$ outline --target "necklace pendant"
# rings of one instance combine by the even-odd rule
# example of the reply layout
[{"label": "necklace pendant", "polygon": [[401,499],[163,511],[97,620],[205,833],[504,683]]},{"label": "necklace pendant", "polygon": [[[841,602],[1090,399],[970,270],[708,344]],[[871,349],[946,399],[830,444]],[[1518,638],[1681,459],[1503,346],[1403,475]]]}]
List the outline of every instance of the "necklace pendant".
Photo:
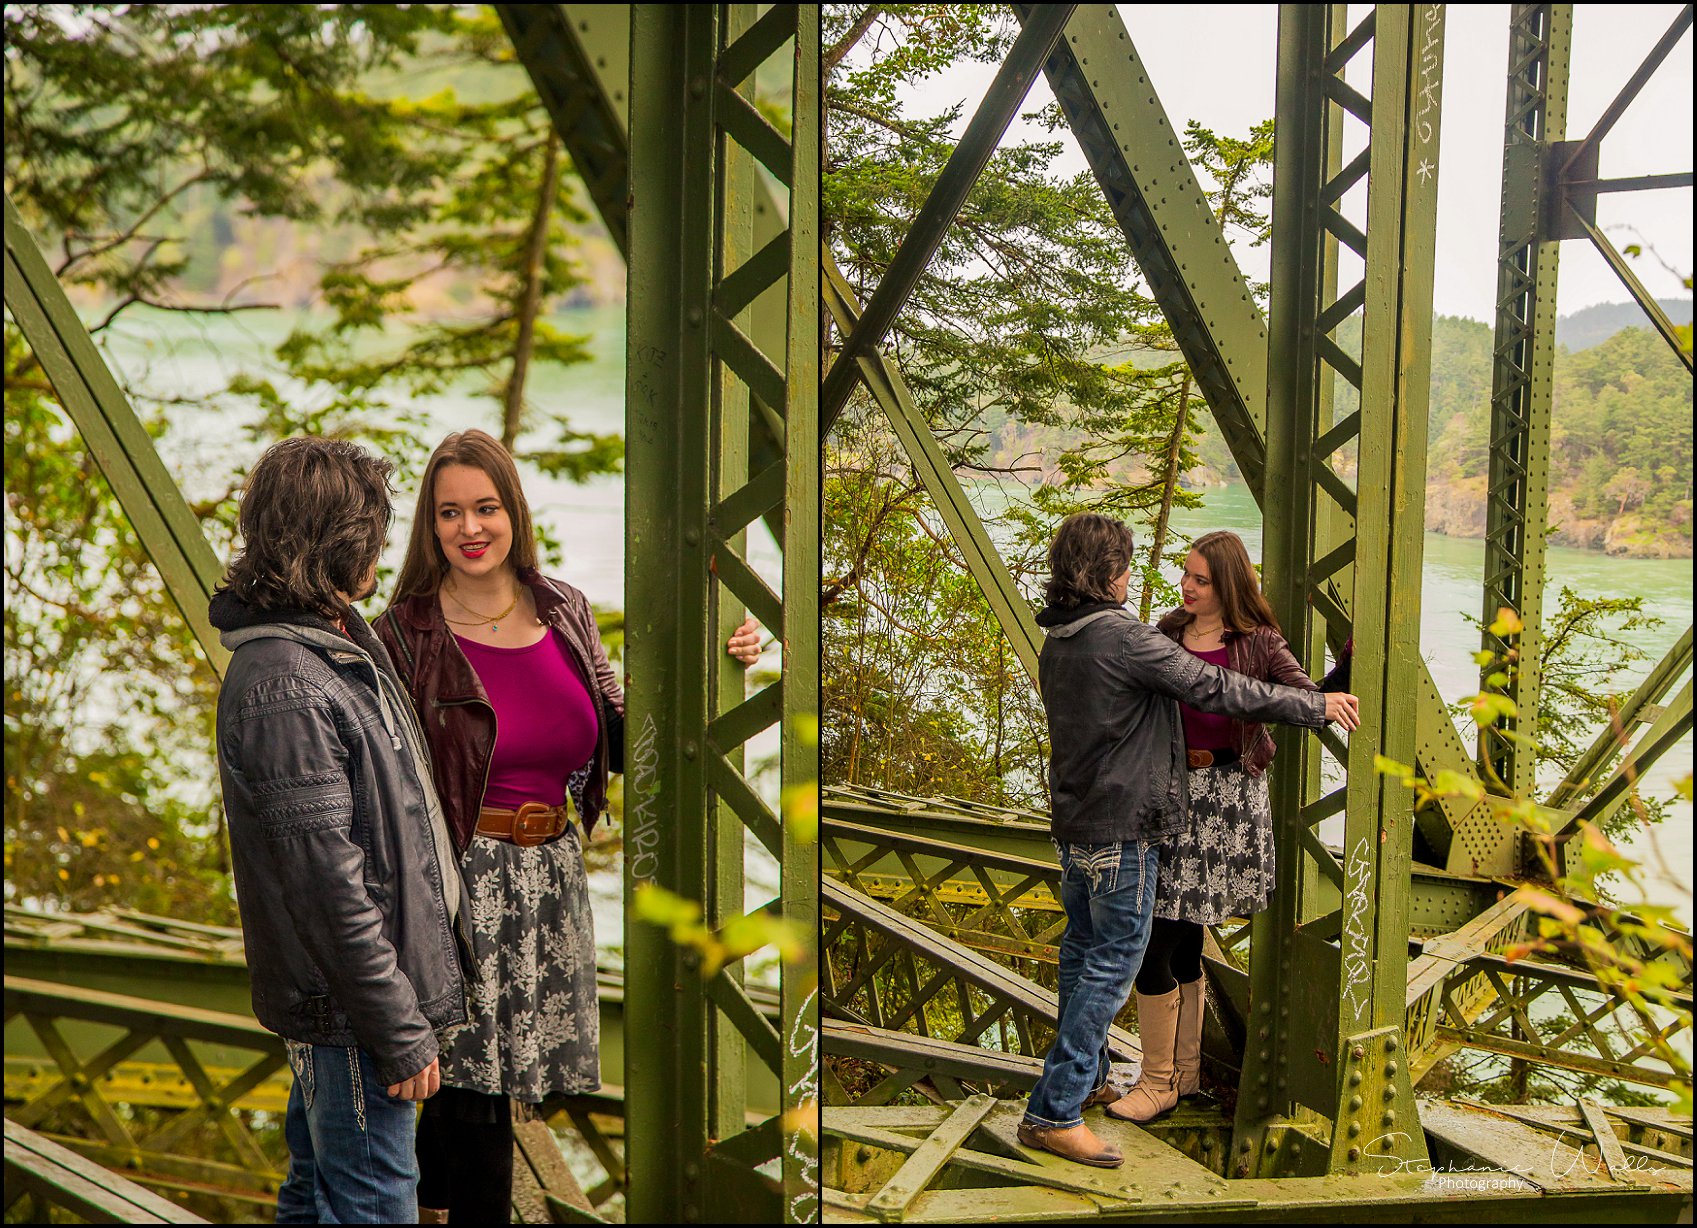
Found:
[{"label": "necklace pendant", "polygon": [[491,623],[491,632],[498,632],[499,628],[498,624]]}]

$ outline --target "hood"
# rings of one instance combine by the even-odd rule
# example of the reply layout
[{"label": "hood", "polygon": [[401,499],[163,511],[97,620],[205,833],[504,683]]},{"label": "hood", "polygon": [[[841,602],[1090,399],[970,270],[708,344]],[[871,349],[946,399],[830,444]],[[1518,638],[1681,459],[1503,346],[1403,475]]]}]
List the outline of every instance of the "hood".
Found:
[{"label": "hood", "polygon": [[1065,638],[1075,634],[1089,623],[1097,621],[1101,616],[1121,612],[1135,621],[1135,617],[1120,604],[1111,602],[1085,603],[1070,609],[1063,609],[1052,606],[1047,607],[1037,615],[1035,621],[1050,636]]},{"label": "hood", "polygon": [[1089,616],[1114,609],[1126,609],[1111,600],[1094,600],[1072,609],[1062,609],[1058,606],[1044,606],[1037,614],[1037,626],[1052,634],[1060,633],[1071,624]]},{"label": "hood", "polygon": [[260,609],[245,602],[228,590],[219,590],[209,604],[209,620],[220,632],[220,643],[232,653],[243,644],[262,639],[284,639],[330,653],[343,662],[360,661],[371,668],[384,724],[397,749],[400,745],[394,708],[399,701],[388,694],[388,685],[393,685],[387,653],[356,611],[349,612],[346,636],[321,615],[298,609]]}]

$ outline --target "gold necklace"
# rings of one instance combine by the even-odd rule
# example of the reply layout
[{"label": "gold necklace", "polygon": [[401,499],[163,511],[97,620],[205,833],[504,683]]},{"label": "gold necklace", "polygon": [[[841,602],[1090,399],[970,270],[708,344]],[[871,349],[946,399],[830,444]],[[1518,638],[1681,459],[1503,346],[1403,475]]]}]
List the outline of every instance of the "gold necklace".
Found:
[{"label": "gold necklace", "polygon": [[1186,630],[1188,637],[1200,641],[1211,637],[1223,631],[1224,627],[1223,622],[1220,626],[1204,631],[1199,630],[1194,620]]},{"label": "gold necklace", "polygon": [[506,609],[493,616],[484,616],[461,601],[450,587],[444,587],[446,594],[465,610],[479,616],[475,621],[458,620],[448,619],[444,611],[444,620],[453,625],[476,626],[488,623],[492,632],[499,632],[499,620],[504,619],[513,612],[519,602],[520,594],[516,589],[513,600]]}]

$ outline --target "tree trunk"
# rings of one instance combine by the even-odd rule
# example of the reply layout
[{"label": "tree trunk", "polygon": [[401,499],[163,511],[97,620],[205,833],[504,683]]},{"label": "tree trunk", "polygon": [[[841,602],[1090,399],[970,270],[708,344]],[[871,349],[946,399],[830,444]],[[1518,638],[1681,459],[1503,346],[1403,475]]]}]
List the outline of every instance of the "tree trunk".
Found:
[{"label": "tree trunk", "polygon": [[[1152,569],[1159,569],[1166,537],[1178,474],[1178,464],[1187,427],[1187,408],[1191,374],[1187,367],[1183,378],[1175,420],[1168,447],[1163,494],[1151,547],[1150,564]],[[1140,617],[1144,622],[1149,619],[1153,588],[1153,577],[1146,577],[1140,603]]]},{"label": "tree trunk", "polygon": [[511,375],[504,393],[502,442],[509,452],[514,450],[521,423],[524,392],[534,341],[535,322],[540,307],[544,260],[551,220],[557,195],[559,175],[559,136],[551,127],[546,144],[545,162],[525,255],[524,278]]}]

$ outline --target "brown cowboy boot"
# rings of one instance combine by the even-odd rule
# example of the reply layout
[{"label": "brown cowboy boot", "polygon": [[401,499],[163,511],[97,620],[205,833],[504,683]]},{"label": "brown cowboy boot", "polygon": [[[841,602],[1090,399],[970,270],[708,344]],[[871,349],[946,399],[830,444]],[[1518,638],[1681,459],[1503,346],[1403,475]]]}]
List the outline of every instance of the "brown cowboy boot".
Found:
[{"label": "brown cowboy boot", "polygon": [[1124,1157],[1117,1147],[1102,1142],[1082,1123],[1072,1127],[1044,1127],[1021,1121],[1017,1129],[1017,1138],[1022,1145],[1046,1151],[1066,1159],[1091,1166],[1107,1168],[1117,1167],[1124,1163]]},{"label": "brown cowboy boot", "polygon": [[449,1213],[447,1209],[433,1209],[420,1206],[418,1210],[418,1223],[423,1224],[445,1224],[449,1222]]},{"label": "brown cowboy boot", "polygon": [[1110,1104],[1118,1100],[1125,1094],[1125,1090],[1110,1079],[1102,1088],[1090,1094],[1081,1108],[1086,1109],[1097,1106]]},{"label": "brown cowboy boot", "polygon": [[1174,1077],[1174,1051],[1181,991],[1176,987],[1169,993],[1157,996],[1137,995],[1139,1029],[1143,1061],[1139,1080],[1124,1097],[1104,1109],[1108,1116],[1141,1124],[1148,1122],[1172,1109],[1178,1100]]},{"label": "brown cowboy boot", "polygon": [[1176,1031],[1174,1060],[1176,1091],[1181,1099],[1197,1095],[1200,1089],[1199,1081],[1204,1004],[1203,977],[1188,984],[1179,983],[1180,1004]]}]

